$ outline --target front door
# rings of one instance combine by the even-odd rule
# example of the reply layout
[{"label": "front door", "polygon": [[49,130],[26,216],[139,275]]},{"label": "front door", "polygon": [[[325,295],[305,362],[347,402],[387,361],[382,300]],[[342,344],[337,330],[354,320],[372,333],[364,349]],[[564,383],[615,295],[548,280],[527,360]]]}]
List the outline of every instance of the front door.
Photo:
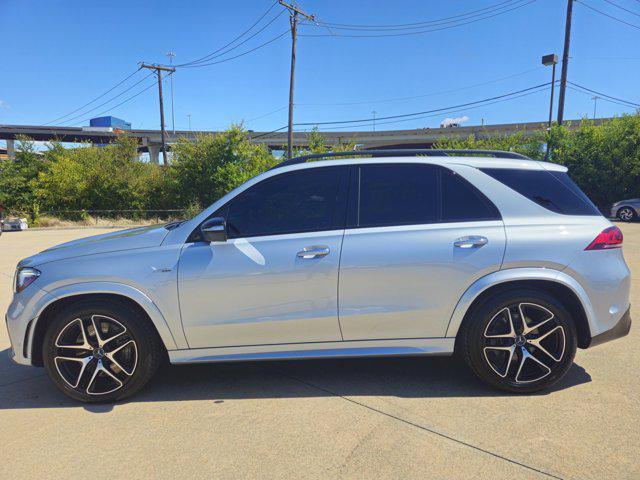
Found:
[{"label": "front door", "polygon": [[184,330],[190,348],[279,344],[307,342],[338,341],[342,339],[337,316],[337,289],[340,252],[344,230],[347,167],[315,167],[281,174],[265,179],[239,194],[213,215],[226,217],[229,241],[210,243],[198,241],[186,244],[181,255],[178,275],[180,306]]},{"label": "front door", "polygon": [[500,268],[505,246],[504,228],[498,211],[489,200],[458,174],[437,165],[387,163],[362,165],[354,168],[348,223],[343,243],[339,287],[339,314],[344,340],[444,337],[453,309],[468,286],[479,278]]}]

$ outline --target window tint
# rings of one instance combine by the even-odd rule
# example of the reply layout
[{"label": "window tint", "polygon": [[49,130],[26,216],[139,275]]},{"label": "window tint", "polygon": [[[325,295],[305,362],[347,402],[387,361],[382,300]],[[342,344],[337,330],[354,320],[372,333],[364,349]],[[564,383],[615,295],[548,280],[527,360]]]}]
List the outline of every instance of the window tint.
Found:
[{"label": "window tint", "polygon": [[228,228],[230,238],[257,236],[328,230],[335,228],[342,228],[344,221],[344,201],[340,198],[344,195],[340,186],[342,177],[346,171],[345,167],[320,167],[300,171],[282,174],[260,182],[234,198],[225,209]]},{"label": "window tint", "polygon": [[570,179],[565,172],[551,172],[543,170],[504,169],[487,168],[481,170],[534,202],[551,211],[562,214],[573,215],[601,215],[597,209]]},{"label": "window tint", "polygon": [[442,169],[441,183],[442,187],[442,222],[449,222],[478,221],[500,219],[501,217],[496,207],[481,193],[468,182],[457,174],[447,169]]},{"label": "window tint", "polygon": [[361,227],[368,227],[433,223],[437,221],[438,204],[437,173],[436,168],[428,165],[412,164],[370,164],[355,169],[360,185],[359,194],[355,200],[356,204],[356,213],[355,225]]}]

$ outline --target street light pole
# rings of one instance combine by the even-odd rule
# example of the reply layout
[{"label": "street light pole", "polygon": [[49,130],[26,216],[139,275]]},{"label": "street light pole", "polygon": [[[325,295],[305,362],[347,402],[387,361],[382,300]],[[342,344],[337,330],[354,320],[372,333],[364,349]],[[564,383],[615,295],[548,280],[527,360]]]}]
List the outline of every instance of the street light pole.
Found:
[{"label": "street light pole", "polygon": [[594,104],[593,117],[594,121],[596,118],[596,114],[597,102],[601,97],[597,96],[597,95],[592,97],[592,100],[594,100]]},{"label": "street light pole", "polygon": [[558,61],[558,56],[555,54],[550,54],[542,57],[542,64],[546,66],[552,66],[552,77],[551,86],[550,103],[548,125],[548,129],[550,130],[552,126],[553,107],[554,95],[555,79],[556,65]]},{"label": "street light pole", "polygon": [[[172,126],[172,130],[175,135],[175,129],[174,106],[174,95],[173,80],[173,76],[170,77],[171,100],[171,110]],[[175,53],[170,51],[166,54],[169,59],[169,64],[172,65],[172,61],[173,59],[176,55]]]},{"label": "street light pole", "polygon": [[555,81],[556,65],[558,61],[558,56],[555,54],[550,54],[542,57],[542,64],[546,66],[552,66],[552,77],[551,86],[550,101],[548,123],[548,127],[547,146],[545,156],[545,160],[549,158],[550,152],[550,148],[549,143],[552,125],[553,117],[553,111],[554,93]]}]

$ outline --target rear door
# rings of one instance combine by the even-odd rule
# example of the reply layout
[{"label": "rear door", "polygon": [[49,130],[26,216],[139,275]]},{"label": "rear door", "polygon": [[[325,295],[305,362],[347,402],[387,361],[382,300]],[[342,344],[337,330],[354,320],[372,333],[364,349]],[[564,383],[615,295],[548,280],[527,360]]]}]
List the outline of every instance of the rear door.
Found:
[{"label": "rear door", "polygon": [[347,225],[343,242],[339,283],[339,313],[344,340],[444,337],[452,311],[463,292],[477,279],[500,268],[505,246],[504,227],[497,209],[485,196],[458,174],[439,166],[416,163],[382,163],[353,166]]}]

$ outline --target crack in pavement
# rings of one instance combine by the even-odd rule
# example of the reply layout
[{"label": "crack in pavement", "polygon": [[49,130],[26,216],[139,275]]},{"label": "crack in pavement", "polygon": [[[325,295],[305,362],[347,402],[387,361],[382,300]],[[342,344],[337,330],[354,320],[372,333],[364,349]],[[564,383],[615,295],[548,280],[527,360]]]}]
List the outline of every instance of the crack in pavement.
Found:
[{"label": "crack in pavement", "polygon": [[391,414],[328,389],[288,374],[276,369],[275,371],[282,376],[310,387],[340,398],[354,404],[398,421],[417,428],[458,444],[513,464],[553,479],[562,480],[562,478],[545,471],[480,447],[424,426]]}]

